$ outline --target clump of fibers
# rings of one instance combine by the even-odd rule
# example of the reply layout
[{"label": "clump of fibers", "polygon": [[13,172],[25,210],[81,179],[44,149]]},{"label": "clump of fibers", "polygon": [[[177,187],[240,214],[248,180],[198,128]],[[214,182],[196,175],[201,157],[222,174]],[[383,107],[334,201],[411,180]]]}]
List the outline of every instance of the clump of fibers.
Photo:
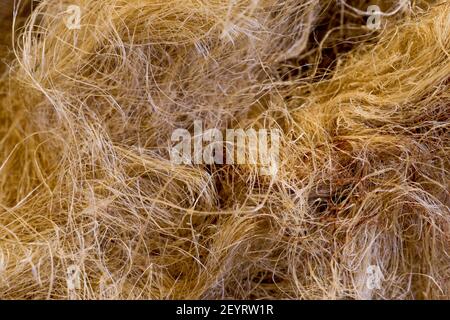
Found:
[{"label": "clump of fibers", "polygon": [[[20,2],[20,8],[32,8],[25,22],[17,17],[10,36],[14,44],[1,55],[7,61],[0,82],[0,299],[16,299],[407,299],[450,298],[449,271],[449,145],[450,5],[433,1],[378,1],[385,14],[381,30],[369,30],[362,12],[377,1],[247,0],[84,0],[69,2],[44,0],[37,3]],[[276,128],[282,131],[279,169],[275,177],[262,176],[254,165],[174,165],[170,162],[171,134],[176,128],[192,129],[195,120],[202,120],[205,128]],[[72,3],[81,7],[80,29],[68,29],[66,7]],[[379,288],[367,287],[367,269],[377,265],[383,275]],[[71,291],[67,287],[67,272],[73,265],[80,269],[80,286]]]}]

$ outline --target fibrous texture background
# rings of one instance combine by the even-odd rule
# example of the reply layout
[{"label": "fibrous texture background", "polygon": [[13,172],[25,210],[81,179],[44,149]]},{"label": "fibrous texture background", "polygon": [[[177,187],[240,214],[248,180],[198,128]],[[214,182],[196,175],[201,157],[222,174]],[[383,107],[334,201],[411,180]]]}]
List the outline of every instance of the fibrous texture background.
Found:
[{"label": "fibrous texture background", "polygon": [[[14,299],[450,299],[450,143],[450,5],[449,1],[235,0],[43,0],[38,1],[2,1],[0,105],[0,299]],[[173,165],[170,160],[171,134],[177,127],[191,130],[195,120],[202,120],[206,128],[275,128],[282,131],[279,168],[276,176],[264,176],[252,165]],[[366,11],[369,5],[379,5],[384,13],[378,30],[368,29]],[[72,4],[81,7],[80,29],[68,28],[66,8]],[[67,288],[67,270],[75,264],[80,270],[80,285],[72,291]],[[379,288],[367,286],[367,269],[377,265],[383,276]]]}]

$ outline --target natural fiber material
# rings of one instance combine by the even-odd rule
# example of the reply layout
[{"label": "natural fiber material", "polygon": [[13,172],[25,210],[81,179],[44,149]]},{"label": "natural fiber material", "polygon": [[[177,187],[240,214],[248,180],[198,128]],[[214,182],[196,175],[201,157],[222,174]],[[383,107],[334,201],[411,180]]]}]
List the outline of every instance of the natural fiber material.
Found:
[{"label": "natural fiber material", "polygon": [[[12,51],[1,50],[6,63],[0,83],[0,298],[78,299],[326,299],[405,299],[450,298],[450,173],[450,81],[450,4],[433,1],[235,0],[96,0],[64,1],[43,0],[36,3],[20,2],[14,24],[2,28],[6,38],[13,37]],[[276,128],[282,131],[278,175],[265,177],[253,165],[173,165],[170,160],[171,134],[176,128],[192,129],[195,120],[202,120],[205,128]],[[380,30],[368,30],[363,12],[375,3],[384,11]],[[68,29],[66,8],[71,4],[81,7],[80,29]],[[367,287],[367,269],[376,265],[383,274],[380,288]],[[80,287],[67,289],[67,272],[74,264],[80,271]]]}]

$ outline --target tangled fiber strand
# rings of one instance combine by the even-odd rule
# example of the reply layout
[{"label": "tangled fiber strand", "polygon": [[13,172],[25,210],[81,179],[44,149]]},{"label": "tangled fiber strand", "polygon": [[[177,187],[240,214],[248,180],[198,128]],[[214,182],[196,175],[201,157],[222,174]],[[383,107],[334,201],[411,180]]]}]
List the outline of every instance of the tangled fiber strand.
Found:
[{"label": "tangled fiber strand", "polygon": [[[67,299],[200,299],[258,299],[391,298],[398,299],[449,298],[449,145],[450,5],[433,1],[385,1],[378,3],[386,14],[381,31],[368,31],[362,14],[372,1],[192,0],[82,0],[73,2],[43,0],[34,4],[26,22],[15,21],[13,57],[0,82],[0,298]],[[194,120],[202,120],[206,128],[278,128],[283,132],[277,176],[265,177],[252,165],[211,165],[175,166],[170,162],[171,134],[177,127],[192,130]],[[72,3],[82,8],[80,30],[67,29],[65,9]],[[381,289],[368,289],[366,269],[376,264],[384,274]],[[67,271],[73,264],[80,268],[80,287],[72,292],[67,291]]]}]

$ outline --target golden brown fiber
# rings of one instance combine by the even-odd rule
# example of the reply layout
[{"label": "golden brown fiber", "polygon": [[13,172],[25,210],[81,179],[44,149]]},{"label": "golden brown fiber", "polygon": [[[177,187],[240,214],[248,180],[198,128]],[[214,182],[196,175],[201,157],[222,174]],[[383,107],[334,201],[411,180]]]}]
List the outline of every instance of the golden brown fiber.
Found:
[{"label": "golden brown fiber", "polygon": [[[447,1],[223,0],[44,0],[18,3],[14,25],[2,28],[6,38],[13,37],[13,45],[0,51],[5,63],[0,83],[0,299],[42,299],[412,299],[450,299],[450,134],[450,6]],[[175,165],[170,161],[171,133],[179,127],[192,131],[195,120],[202,120],[205,128],[276,128],[282,131],[279,167],[276,176],[263,176],[253,165]],[[364,12],[375,3],[384,11],[380,30],[369,30]],[[69,28],[67,8],[74,4],[81,9],[80,28]],[[367,286],[367,272],[374,265],[383,273],[380,287]],[[68,291],[67,272],[74,266],[80,270],[80,286]]]}]

